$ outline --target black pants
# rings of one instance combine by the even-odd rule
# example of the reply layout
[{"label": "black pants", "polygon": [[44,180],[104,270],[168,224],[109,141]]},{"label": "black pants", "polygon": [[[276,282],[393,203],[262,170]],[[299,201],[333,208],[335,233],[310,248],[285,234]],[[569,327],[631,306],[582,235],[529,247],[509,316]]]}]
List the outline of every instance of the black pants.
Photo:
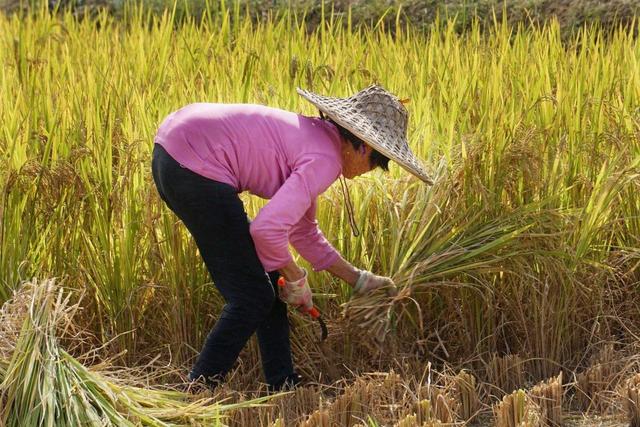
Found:
[{"label": "black pants", "polygon": [[194,239],[216,287],[222,295],[226,303],[217,322],[209,334],[190,375],[194,379],[198,377],[221,379],[231,369],[241,350],[253,333],[257,333],[265,378],[268,384],[277,385],[293,374],[286,305],[277,298],[276,282],[279,276],[277,272],[266,273],[257,255],[249,230],[249,219],[235,189],[229,185],[206,178],[183,167],[170,156],[161,145],[154,144],[152,167],[153,178],[161,197],[168,206],[183,222]]}]

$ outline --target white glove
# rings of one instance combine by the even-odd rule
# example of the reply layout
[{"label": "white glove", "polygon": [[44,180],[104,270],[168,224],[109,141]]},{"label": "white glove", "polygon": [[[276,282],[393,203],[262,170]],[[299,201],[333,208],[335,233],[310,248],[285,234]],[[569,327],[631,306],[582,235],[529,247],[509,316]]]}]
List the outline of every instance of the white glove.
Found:
[{"label": "white glove", "polygon": [[361,270],[359,277],[353,289],[355,295],[360,296],[364,295],[379,288],[385,287],[389,287],[388,292],[389,294],[393,295],[397,294],[397,289],[392,279],[388,277],[378,276],[369,271]]},{"label": "white glove", "polygon": [[307,282],[307,271],[303,268],[304,275],[301,279],[291,282],[287,281],[282,275],[278,282],[279,298],[286,303],[294,306],[304,312],[310,311],[313,307],[312,294]]}]

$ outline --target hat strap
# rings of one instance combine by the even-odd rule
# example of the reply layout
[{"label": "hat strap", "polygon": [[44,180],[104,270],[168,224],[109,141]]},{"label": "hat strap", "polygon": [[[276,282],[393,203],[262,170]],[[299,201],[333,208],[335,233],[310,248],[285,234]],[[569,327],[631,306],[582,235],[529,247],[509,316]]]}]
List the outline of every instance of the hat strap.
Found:
[{"label": "hat strap", "polygon": [[355,220],[353,204],[352,203],[346,182],[346,181],[343,175],[340,176],[341,188],[347,210],[351,229],[354,236],[357,237],[361,234],[360,233]]},{"label": "hat strap", "polygon": [[[361,234],[360,233],[355,220],[353,204],[352,203],[346,182],[346,181],[343,175],[340,175],[341,189],[347,210],[351,229],[354,236],[357,237]],[[325,114],[319,109],[320,117],[323,120],[327,120]]]}]

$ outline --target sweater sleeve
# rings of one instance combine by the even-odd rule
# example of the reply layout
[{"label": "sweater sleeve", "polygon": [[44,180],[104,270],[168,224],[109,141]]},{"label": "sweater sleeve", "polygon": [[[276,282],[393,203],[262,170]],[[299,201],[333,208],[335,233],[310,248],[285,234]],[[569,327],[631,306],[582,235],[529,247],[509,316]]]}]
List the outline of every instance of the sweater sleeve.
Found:
[{"label": "sweater sleeve", "polygon": [[317,196],[326,190],[337,177],[339,172],[330,166],[331,162],[322,155],[318,155],[301,161],[271,199],[259,212],[250,225],[250,232],[255,244],[257,254],[266,271],[272,271],[282,268],[293,260],[288,250],[289,234],[293,226],[298,223],[314,203]]},{"label": "sweater sleeve", "polygon": [[289,240],[298,253],[304,258],[311,263],[314,271],[321,271],[326,269],[334,263],[339,258],[339,254],[335,248],[329,243],[319,228],[316,218],[316,207],[317,203],[315,199],[309,208],[297,224],[293,226],[289,236]]}]

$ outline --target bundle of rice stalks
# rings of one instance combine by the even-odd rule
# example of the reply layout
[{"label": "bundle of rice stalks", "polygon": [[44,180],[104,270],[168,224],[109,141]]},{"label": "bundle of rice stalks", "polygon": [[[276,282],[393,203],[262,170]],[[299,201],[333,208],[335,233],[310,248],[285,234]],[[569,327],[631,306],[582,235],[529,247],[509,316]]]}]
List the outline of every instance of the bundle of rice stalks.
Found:
[{"label": "bundle of rice stalks", "polygon": [[535,427],[539,426],[539,415],[537,406],[529,397],[525,391],[520,389],[508,395],[504,396],[501,402],[494,406],[494,412],[496,420],[496,427]]},{"label": "bundle of rice stalks", "polygon": [[563,400],[562,371],[558,376],[550,379],[535,386],[529,392],[531,399],[540,409],[540,422],[542,426],[559,426],[563,424],[562,407]]},{"label": "bundle of rice stalks", "polygon": [[[223,412],[243,406],[259,404],[256,400],[234,405],[220,405],[211,398],[194,398],[183,392],[142,388],[126,385],[123,381],[105,376],[84,366],[60,347],[56,333],[63,319],[69,320],[68,314],[78,308],[69,304],[70,295],[57,288],[53,280],[24,284],[31,296],[12,303],[26,302],[22,324],[4,373],[4,377],[0,387],[0,395],[3,405],[0,411],[1,424],[11,426],[36,425],[40,426],[77,425],[125,426],[143,425],[156,426],[203,424],[208,425],[221,425],[224,417]],[[5,306],[2,313],[13,311]]]},{"label": "bundle of rice stalks", "polygon": [[390,331],[394,330],[401,319],[409,319],[412,325],[422,333],[423,321],[422,308],[416,298],[420,291],[442,284],[446,285],[447,280],[463,275],[470,276],[489,273],[502,274],[501,264],[504,259],[520,254],[513,243],[531,226],[523,223],[527,217],[527,213],[522,211],[494,220],[486,221],[479,215],[472,218],[455,219],[449,223],[442,223],[435,230],[430,228],[433,223],[427,218],[422,219],[425,228],[414,236],[412,241],[403,241],[410,247],[392,278],[397,286],[397,293],[382,288],[361,297],[353,298],[343,305],[343,317],[350,326],[361,329],[367,333],[362,336],[373,340],[375,345],[380,346],[385,340]]}]

